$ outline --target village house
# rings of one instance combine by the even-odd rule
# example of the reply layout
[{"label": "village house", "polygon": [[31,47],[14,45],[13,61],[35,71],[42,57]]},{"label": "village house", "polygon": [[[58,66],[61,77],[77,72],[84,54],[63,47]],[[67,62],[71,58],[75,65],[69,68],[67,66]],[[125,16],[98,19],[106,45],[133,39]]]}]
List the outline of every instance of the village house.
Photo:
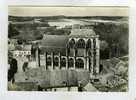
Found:
[{"label": "village house", "polygon": [[100,73],[100,78],[99,78],[101,83],[104,85],[106,84],[111,86],[114,85],[112,86],[116,85],[121,84],[127,81],[125,81],[125,80],[121,78],[121,75],[125,75],[123,74],[126,73],[128,71],[127,64],[125,61],[121,60],[118,58],[115,57],[104,61],[101,61],[102,66],[103,64],[103,69]]},{"label": "village house", "polygon": [[19,49],[15,49],[13,52],[13,56],[16,57],[27,57],[31,56],[31,45],[24,45],[19,47],[21,48]]},{"label": "village house", "polygon": [[17,45],[17,39],[8,39],[8,50],[11,51],[15,50],[15,46]]}]

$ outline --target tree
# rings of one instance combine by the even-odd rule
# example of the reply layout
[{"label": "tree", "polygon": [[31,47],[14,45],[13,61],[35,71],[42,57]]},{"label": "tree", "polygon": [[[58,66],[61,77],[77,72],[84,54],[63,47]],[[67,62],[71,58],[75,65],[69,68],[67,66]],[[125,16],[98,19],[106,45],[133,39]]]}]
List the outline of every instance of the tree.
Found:
[{"label": "tree", "polygon": [[8,81],[12,81],[14,84],[15,79],[14,78],[15,72],[16,74],[18,69],[17,60],[13,58],[11,58],[10,65],[10,69],[8,71]]},{"label": "tree", "polygon": [[104,49],[108,48],[108,44],[105,40],[101,40],[103,41],[100,41],[100,49],[102,50],[106,50]]},{"label": "tree", "polygon": [[33,38],[34,36],[36,40],[39,40],[43,38],[43,35],[39,32],[41,31],[35,30],[33,32]]},{"label": "tree", "polygon": [[[112,46],[115,45],[117,50],[118,50],[119,53],[120,51],[120,55],[118,56],[122,56],[128,54],[128,24],[121,24],[117,25],[119,24],[107,23],[109,24],[105,23],[107,24],[103,23],[102,23],[98,24],[98,25],[94,27],[94,30],[96,33],[97,34],[100,36],[100,40],[105,40],[108,44],[109,51],[108,49],[107,49],[111,55],[115,50],[115,47]],[[115,56],[116,54],[118,52],[115,52]]]},{"label": "tree", "polygon": [[15,28],[13,24],[10,23],[8,26],[8,37],[10,38],[14,36],[19,35],[19,31]]}]

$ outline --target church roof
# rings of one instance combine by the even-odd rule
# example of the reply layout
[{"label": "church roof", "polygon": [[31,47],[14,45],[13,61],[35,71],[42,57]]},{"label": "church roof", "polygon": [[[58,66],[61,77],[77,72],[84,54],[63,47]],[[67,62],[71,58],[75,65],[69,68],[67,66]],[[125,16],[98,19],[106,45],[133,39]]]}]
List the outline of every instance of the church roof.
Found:
[{"label": "church roof", "polygon": [[44,37],[40,42],[40,48],[41,48],[46,51],[49,52],[58,52],[61,51],[59,52],[65,51],[67,42],[68,42],[68,36],[64,35],[45,35]]},{"label": "church roof", "polygon": [[70,36],[91,36],[96,35],[94,31],[92,30],[94,29],[72,29],[71,32]]},{"label": "church roof", "polygon": [[64,35],[45,35],[43,39],[41,41],[41,46],[47,47],[60,48],[65,48],[68,41],[68,36]]}]

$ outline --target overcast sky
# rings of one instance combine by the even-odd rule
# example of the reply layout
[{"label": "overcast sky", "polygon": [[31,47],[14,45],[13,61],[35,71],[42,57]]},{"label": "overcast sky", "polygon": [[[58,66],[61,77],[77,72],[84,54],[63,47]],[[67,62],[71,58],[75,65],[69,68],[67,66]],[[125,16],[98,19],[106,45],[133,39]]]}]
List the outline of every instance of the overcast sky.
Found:
[{"label": "overcast sky", "polygon": [[40,7],[32,6],[34,7],[28,6],[9,6],[8,11],[9,9],[9,15],[20,16],[54,16],[58,15],[73,16],[128,16],[128,8],[126,7]]}]

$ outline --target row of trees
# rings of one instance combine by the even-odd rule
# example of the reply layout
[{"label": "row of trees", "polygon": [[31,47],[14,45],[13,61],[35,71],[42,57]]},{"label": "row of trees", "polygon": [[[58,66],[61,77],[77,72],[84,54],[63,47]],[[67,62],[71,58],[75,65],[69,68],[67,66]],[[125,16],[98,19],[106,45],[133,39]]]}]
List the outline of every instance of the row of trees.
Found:
[{"label": "row of trees", "polygon": [[[15,36],[19,36],[17,38],[21,39],[25,39],[28,40],[26,39],[38,40],[43,38],[43,34],[54,35],[66,35],[70,34],[70,30],[68,29],[57,29],[54,25],[54,27],[48,25],[50,24],[44,23],[46,24],[41,23],[43,24],[38,23],[40,24],[36,23],[30,24],[31,23],[25,24],[12,24],[10,23],[8,27],[8,37],[11,38]],[[45,27],[45,29],[37,29],[37,27]]]},{"label": "row of trees", "polygon": [[8,26],[8,38],[12,38],[15,37],[21,40],[36,40],[44,38],[43,37],[42,33],[38,30],[35,28],[41,25],[33,24],[27,24],[29,25],[25,24],[20,24],[22,25],[18,24],[20,25],[15,24],[11,24],[11,22]]},{"label": "row of trees", "polygon": [[19,35],[19,31],[10,23],[8,26],[8,37],[10,38],[14,36]]},{"label": "row of trees", "polygon": [[61,28],[63,29],[58,29],[55,27],[49,27],[44,30],[44,34],[53,35],[69,35],[71,31],[72,30]]}]

